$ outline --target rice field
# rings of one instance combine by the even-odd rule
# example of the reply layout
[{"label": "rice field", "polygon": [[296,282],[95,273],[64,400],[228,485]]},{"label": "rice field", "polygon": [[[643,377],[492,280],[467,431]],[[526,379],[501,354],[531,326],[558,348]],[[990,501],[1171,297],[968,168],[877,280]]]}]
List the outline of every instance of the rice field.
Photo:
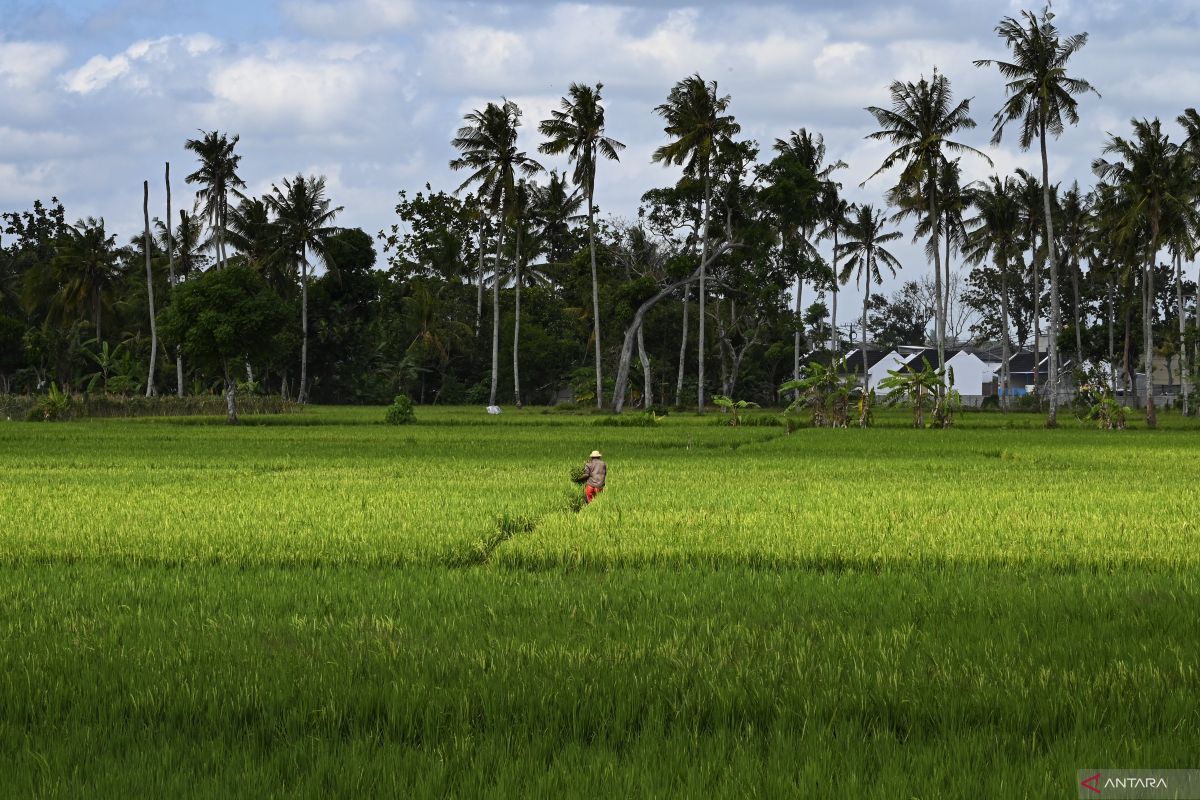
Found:
[{"label": "rice field", "polygon": [[[966,415],[953,431],[912,431],[898,413],[866,432],[717,426],[711,416],[675,415],[652,427],[609,427],[599,418],[525,410],[491,418],[474,409],[419,409],[416,426],[383,426],[381,409],[312,409],[231,429],[204,419],[103,420],[57,425],[0,422],[0,765],[0,797],[670,796],[1073,797],[1076,770],[1088,767],[1194,768],[1200,732],[1200,552],[1194,488],[1200,481],[1200,427],[1168,416],[1162,431],[1102,432],[1078,425],[1045,432],[1036,416]],[[609,462],[609,489],[579,512],[568,471],[597,446]]]}]

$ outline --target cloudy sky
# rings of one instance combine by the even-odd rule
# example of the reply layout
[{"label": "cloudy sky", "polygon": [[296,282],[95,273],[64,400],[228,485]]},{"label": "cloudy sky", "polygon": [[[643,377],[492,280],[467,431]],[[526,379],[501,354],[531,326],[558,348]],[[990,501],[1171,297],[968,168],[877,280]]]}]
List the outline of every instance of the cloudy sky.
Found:
[{"label": "cloudy sky", "polygon": [[[0,0],[0,210],[28,208],[35,198],[61,197],[71,218],[100,214],[125,238],[140,228],[141,180],[152,180],[152,203],[162,206],[162,162],[173,161],[177,205],[191,201],[181,179],[192,166],[182,143],[202,128],[240,133],[243,176],[255,193],[296,172],[324,174],[335,202],[346,207],[340,223],[376,232],[390,223],[398,189],[455,188],[449,141],[464,112],[505,95],[525,109],[527,150],[537,150],[536,126],[572,81],[604,82],[610,133],[628,145],[621,164],[604,169],[597,198],[605,212],[629,216],[643,190],[672,181],[674,173],[650,162],[651,151],[663,141],[660,121],[650,113],[675,81],[693,72],[718,81],[746,133],[764,146],[801,125],[825,134],[831,157],[850,163],[841,176],[853,199],[876,201],[889,184],[885,176],[858,187],[881,161],[882,147],[862,138],[874,128],[864,106],[887,103],[887,83],[939,69],[950,76],[957,94],[969,98],[980,127],[964,138],[992,154],[997,170],[1037,166],[1033,154],[987,146],[991,115],[1002,100],[997,74],[972,67],[972,59],[1005,54],[992,29],[1000,17],[1023,7],[1005,0],[812,0],[791,2],[650,0],[644,2],[576,3],[529,0],[472,3],[447,0],[208,0],[200,4],[160,0]],[[1064,32],[1087,30],[1092,40],[1073,64],[1073,72],[1092,81],[1104,96],[1083,99],[1081,124],[1051,146],[1052,179],[1090,181],[1089,165],[1108,132],[1126,133],[1131,115],[1173,119],[1186,106],[1200,102],[1200,4],[1192,0],[1059,0],[1054,7]],[[927,270],[916,249],[904,247],[905,274],[915,277]],[[985,163],[966,166],[971,178],[987,174]]]}]

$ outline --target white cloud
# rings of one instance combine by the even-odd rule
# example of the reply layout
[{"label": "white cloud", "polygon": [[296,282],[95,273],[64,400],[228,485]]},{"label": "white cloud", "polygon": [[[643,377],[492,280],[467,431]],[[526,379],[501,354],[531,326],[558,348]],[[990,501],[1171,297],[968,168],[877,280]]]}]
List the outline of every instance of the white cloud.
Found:
[{"label": "white cloud", "polygon": [[366,69],[357,63],[300,59],[271,59],[253,56],[243,58],[218,68],[212,75],[211,90],[214,97],[241,118],[262,122],[280,122],[307,127],[336,127],[345,125],[355,119],[352,110],[359,106],[368,77]]},{"label": "white cloud", "polygon": [[67,47],[57,43],[29,42],[0,42],[0,82],[12,88],[27,89],[35,87],[57,70],[67,58]]},{"label": "white cloud", "polygon": [[416,4],[411,0],[348,0],[341,2],[321,2],[317,0],[287,0],[283,6],[284,13],[292,23],[307,33],[320,36],[360,38],[397,31],[409,27],[417,18]]},{"label": "white cloud", "polygon": [[206,34],[196,34],[188,36],[173,35],[133,42],[122,52],[111,57],[95,55],[77,69],[67,72],[62,78],[64,87],[70,92],[85,95],[101,90],[120,80],[126,88],[147,92],[154,84],[151,73],[170,72],[181,67],[179,55],[183,54],[192,59],[199,58],[220,49],[217,40]]}]

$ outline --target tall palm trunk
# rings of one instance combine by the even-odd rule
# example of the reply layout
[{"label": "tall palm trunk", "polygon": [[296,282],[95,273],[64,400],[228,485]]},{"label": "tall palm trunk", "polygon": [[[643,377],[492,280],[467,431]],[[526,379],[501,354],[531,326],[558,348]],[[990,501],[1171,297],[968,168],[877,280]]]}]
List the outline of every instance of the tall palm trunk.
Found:
[{"label": "tall palm trunk", "polygon": [[1111,277],[1106,283],[1107,299],[1108,356],[1110,370],[1111,392],[1115,396],[1117,388],[1116,353],[1115,348],[1115,320],[1114,287]]},{"label": "tall palm trunk", "polygon": [[[168,259],[169,275],[169,284],[173,292],[176,285],[176,278],[174,268],[174,252],[172,222],[172,199],[170,179],[170,164],[166,161],[165,172],[166,204],[166,224]],[[180,348],[176,345],[175,350],[177,386],[177,394],[181,399],[184,395],[183,372],[183,365]]]},{"label": "tall palm trunk", "polygon": [[594,233],[594,218],[593,191],[589,180],[588,203],[588,233],[592,286],[593,320],[594,324],[593,328],[596,386],[596,409],[603,408],[603,391],[600,328],[600,315],[598,295],[598,277]]},{"label": "tall palm trunk", "polygon": [[516,227],[514,260],[515,282],[514,320],[513,339],[513,364],[514,398],[516,407],[520,409],[522,405],[519,375],[519,347],[521,302],[521,258],[521,228],[518,218]]},{"label": "tall palm trunk", "polygon": [[1040,376],[1040,305],[1041,283],[1037,260],[1036,235],[1031,226],[1030,238],[1031,244],[1030,256],[1033,287],[1033,349],[1034,353],[1033,366],[1033,383],[1035,393],[1039,393],[1038,400],[1040,406],[1041,400],[1038,385],[1038,380]]},{"label": "tall palm trunk", "polygon": [[681,342],[676,388],[675,405],[682,406],[682,397],[686,358],[687,342],[689,330],[688,322],[689,310],[690,284],[684,286],[683,305],[683,316]]},{"label": "tall palm trunk", "polygon": [[709,248],[709,222],[711,199],[711,186],[709,172],[709,167],[706,163],[704,170],[704,209],[702,243],[702,256],[699,277],[698,330],[698,413],[703,414],[705,403],[705,313],[706,291],[706,271]]},{"label": "tall palm trunk", "polygon": [[492,311],[493,319],[491,374],[489,401],[490,406],[496,405],[496,399],[498,384],[499,345],[500,325],[500,311],[499,280],[505,234],[505,214],[501,212],[499,220],[494,271],[492,299],[493,307]]},{"label": "tall palm trunk", "polygon": [[1007,276],[1008,268],[1007,257],[1001,257],[998,261],[997,266],[1000,270],[1001,278],[1001,305],[1002,325],[1001,338],[1002,356],[1001,383],[1003,390],[1001,408],[1008,411],[1011,390],[1010,361],[1011,356],[1009,344],[1009,296]]},{"label": "tall palm trunk", "polygon": [[1145,396],[1147,421],[1147,428],[1156,428],[1157,418],[1153,395],[1153,339],[1154,263],[1159,247],[1159,221],[1157,209],[1153,209],[1151,220],[1151,243],[1145,266],[1145,282],[1143,308],[1143,339],[1146,380]]},{"label": "tall palm trunk", "polygon": [[638,326],[637,339],[637,344],[639,357],[643,371],[644,392],[643,397],[643,407],[648,410],[652,408],[653,402],[651,367],[649,358],[645,349],[644,340],[644,323]]},{"label": "tall palm trunk", "polygon": [[945,243],[945,257],[944,272],[945,276],[943,288],[943,305],[944,311],[947,321],[947,328],[950,329],[951,309],[951,241],[950,220],[948,216],[946,220]]},{"label": "tall palm trunk", "polygon": [[863,383],[864,391],[869,391],[869,372],[867,350],[867,312],[869,304],[871,279],[871,260],[869,250],[866,256],[866,274],[864,298],[862,311],[861,330],[861,352],[863,368]]},{"label": "tall palm trunk", "polygon": [[[801,345],[802,339],[802,296],[803,284],[802,275],[797,272],[794,299],[794,348],[793,379],[798,381],[800,377]],[[802,231],[802,236],[807,242],[807,233]]]},{"label": "tall palm trunk", "polygon": [[477,296],[477,314],[475,324],[475,335],[477,339],[481,331],[481,324],[483,304],[484,276],[485,221],[482,209],[480,209],[478,244],[478,273]]},{"label": "tall palm trunk", "polygon": [[1050,315],[1048,345],[1048,378],[1050,401],[1046,423],[1047,427],[1057,427],[1058,387],[1058,359],[1057,346],[1059,323],[1058,266],[1056,255],[1056,245],[1052,218],[1045,122],[1042,121],[1039,126],[1042,173],[1043,208],[1045,217],[1045,238],[1050,274]]},{"label": "tall palm trunk", "polygon": [[833,242],[832,265],[833,273],[831,307],[831,353],[837,354],[839,347],[837,324],[838,282],[838,233],[836,225],[833,230]]},{"label": "tall palm trunk", "polygon": [[1075,367],[1077,374],[1081,374],[1084,362],[1081,325],[1082,321],[1082,313],[1079,280],[1080,273],[1078,256],[1073,247],[1071,255],[1071,276],[1074,301],[1073,320],[1076,342],[1076,362]]},{"label": "tall palm trunk", "polygon": [[1189,415],[1189,388],[1188,384],[1190,377],[1185,341],[1186,331],[1186,324],[1184,311],[1183,292],[1182,252],[1175,252],[1176,277],[1177,313],[1179,321],[1180,383],[1182,398],[1182,412],[1185,417]]},{"label": "tall palm trunk", "polygon": [[307,307],[308,293],[308,267],[306,255],[306,245],[302,243],[300,264],[301,268],[302,312],[302,354],[300,383],[298,397],[298,402],[303,405],[307,400],[307,360],[308,338],[308,311]]},{"label": "tall palm trunk", "polygon": [[928,189],[929,215],[933,240],[934,271],[935,275],[935,335],[939,369],[943,369],[945,362],[945,336],[946,328],[945,311],[942,292],[941,258],[939,244],[938,224],[939,214],[937,192],[937,174],[936,165],[930,172]]},{"label": "tall palm trunk", "polygon": [[158,347],[154,288],[151,262],[151,235],[148,206],[149,202],[149,182],[144,180],[144,239],[145,261],[151,336],[151,350],[146,391],[146,398],[156,395],[155,380]]}]

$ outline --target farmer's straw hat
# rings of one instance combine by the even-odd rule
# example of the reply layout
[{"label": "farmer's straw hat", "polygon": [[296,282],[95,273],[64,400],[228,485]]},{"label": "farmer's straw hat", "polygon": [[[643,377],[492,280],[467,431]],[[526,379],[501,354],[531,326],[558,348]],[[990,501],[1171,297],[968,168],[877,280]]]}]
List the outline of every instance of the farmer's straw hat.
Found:
[{"label": "farmer's straw hat", "polygon": [[602,457],[601,452],[597,450],[593,450],[590,455],[589,458],[600,458]]}]

